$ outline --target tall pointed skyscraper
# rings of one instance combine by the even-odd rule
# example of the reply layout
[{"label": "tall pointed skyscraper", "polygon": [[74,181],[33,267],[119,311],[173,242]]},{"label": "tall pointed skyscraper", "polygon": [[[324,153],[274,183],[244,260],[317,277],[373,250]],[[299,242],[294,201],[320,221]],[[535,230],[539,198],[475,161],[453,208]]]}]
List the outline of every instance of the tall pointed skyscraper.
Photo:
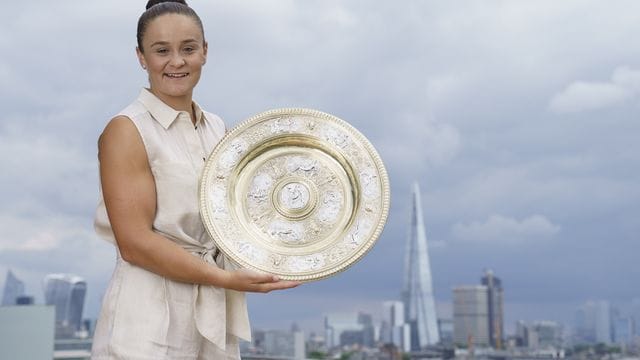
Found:
[{"label": "tall pointed skyscraper", "polygon": [[420,192],[418,184],[414,182],[413,187],[411,222],[408,235],[405,259],[404,283],[402,297],[405,307],[405,321],[411,325],[411,347],[414,351],[439,342],[439,336],[433,291],[430,264],[422,210]]}]

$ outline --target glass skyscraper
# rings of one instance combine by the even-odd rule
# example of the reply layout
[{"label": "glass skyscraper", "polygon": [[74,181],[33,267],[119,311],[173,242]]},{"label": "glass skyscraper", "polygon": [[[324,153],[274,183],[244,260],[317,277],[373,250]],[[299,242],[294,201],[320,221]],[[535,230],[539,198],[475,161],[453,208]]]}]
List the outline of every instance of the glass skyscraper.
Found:
[{"label": "glass skyscraper", "polygon": [[439,336],[434,298],[433,294],[431,273],[425,229],[423,218],[420,191],[418,184],[414,183],[413,188],[411,220],[407,242],[405,260],[404,282],[402,296],[405,309],[405,321],[411,326],[411,346],[412,350],[422,349],[429,345],[433,345],[439,343]]},{"label": "glass skyscraper", "polygon": [[48,274],[44,280],[44,292],[46,305],[55,305],[56,338],[67,338],[72,337],[77,331],[81,330],[82,324],[82,316],[84,303],[86,292],[86,282],[78,276],[66,274]]},{"label": "glass skyscraper", "polygon": [[576,313],[575,325],[574,330],[575,340],[580,343],[589,343],[593,344],[598,343],[610,344],[612,342],[611,325],[611,311],[610,304],[606,301],[589,301],[579,307]]},{"label": "glass skyscraper", "polygon": [[387,301],[383,303],[383,314],[382,319],[383,323],[380,336],[383,343],[391,343],[397,346],[401,350],[405,352],[411,351],[410,336],[410,326],[405,321],[405,317],[404,304],[400,301]]},{"label": "glass skyscraper", "polygon": [[504,337],[504,329],[503,325],[504,321],[503,298],[503,290],[501,280],[495,276],[492,270],[486,270],[484,275],[481,279],[482,285],[486,286],[488,291],[488,321],[490,345],[497,349],[502,349],[502,341]]},{"label": "glass skyscraper", "polygon": [[[490,346],[496,349],[502,349],[504,336],[504,319],[503,290],[501,280],[490,270],[486,270],[481,280],[481,285],[458,286],[453,289],[454,305],[454,340],[456,344],[485,347]],[[518,335],[521,343],[527,342],[527,337],[525,333],[527,329],[522,322],[518,329]]]},{"label": "glass skyscraper", "polygon": [[16,299],[24,295],[24,283],[15,276],[11,270],[8,270],[5,282],[2,300],[1,306],[17,305]]},{"label": "glass skyscraper", "polygon": [[487,286],[481,285],[468,285],[455,287],[453,290],[454,342],[458,345],[466,345],[470,347],[475,345],[485,347],[489,345],[489,310],[488,301],[489,299]]}]

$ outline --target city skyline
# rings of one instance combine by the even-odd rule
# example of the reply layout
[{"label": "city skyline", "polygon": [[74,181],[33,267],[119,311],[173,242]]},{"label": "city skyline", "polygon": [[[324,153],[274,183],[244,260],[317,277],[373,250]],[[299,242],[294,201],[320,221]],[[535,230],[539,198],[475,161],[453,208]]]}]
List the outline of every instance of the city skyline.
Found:
[{"label": "city skyline", "polygon": [[[411,347],[413,339],[410,323],[405,322],[404,302],[392,300],[378,304],[382,314],[376,318],[373,314],[357,309],[346,312],[324,314],[324,330],[321,335],[301,328],[295,318],[287,317],[289,330],[274,327],[264,328],[252,326],[252,342],[243,342],[241,346],[243,357],[264,356],[301,358],[323,356],[338,356],[355,352],[372,359],[381,354],[429,353],[433,356],[448,356],[455,354],[456,358],[465,358],[474,353],[480,358],[484,356],[512,356],[544,359],[587,354],[621,354],[631,356],[640,354],[640,325],[640,298],[633,301],[629,309],[622,310],[604,301],[589,301],[575,309],[576,322],[570,326],[550,320],[516,321],[514,333],[502,333],[503,324],[496,321],[494,328],[490,326],[491,319],[502,320],[501,299],[504,291],[501,280],[490,270],[485,269],[479,285],[462,285],[454,288],[453,318],[437,318],[437,329],[441,341],[424,348]],[[24,318],[28,326],[14,327],[14,320],[6,321],[0,327],[6,347],[11,354],[52,351],[61,354],[74,346],[76,356],[89,358],[94,321],[82,318],[82,305],[87,286],[81,277],[70,274],[48,274],[44,280],[44,288],[50,299],[45,306],[30,303],[25,306],[1,306],[0,313],[4,319]],[[43,329],[51,328],[49,335],[41,331],[37,347],[26,346],[16,339],[11,329],[17,329],[21,332],[27,331],[30,325]],[[69,315],[80,304],[77,316]],[[55,329],[55,345],[50,344]]]},{"label": "city skyline", "polygon": [[[548,322],[557,323],[570,330],[577,339],[582,339],[586,342],[594,342],[616,343],[614,331],[616,320],[632,321],[631,325],[635,334],[640,335],[640,295],[626,302],[613,304],[606,300],[590,299],[576,305],[571,311],[571,321],[557,321],[547,317],[531,318],[526,320],[516,319],[510,323],[498,324],[499,327],[509,329],[500,331],[503,340],[507,337],[519,334],[519,323],[543,323]],[[56,274],[46,274],[43,279],[45,298],[43,302],[30,302],[21,305],[52,305],[63,310],[56,310],[56,319],[66,318],[70,311],[81,314],[87,285],[81,277],[73,274]],[[360,312],[373,315],[372,320],[381,324],[386,321],[392,325],[404,323],[404,305],[402,301],[390,297],[365,310],[359,307],[328,312],[335,314],[356,314]],[[489,330],[489,287],[485,284],[487,276],[493,276],[501,283],[500,279],[494,276],[492,271],[485,269],[480,284],[472,285],[459,284],[452,289],[455,294],[457,289],[475,292],[481,290],[482,294],[473,296],[479,296],[483,298],[483,303],[478,305],[486,309],[484,315],[487,319],[480,327],[486,328],[485,339],[488,345],[491,341],[490,336],[493,330]],[[297,319],[293,318],[287,318],[282,327],[264,326],[258,326],[259,329],[267,329],[282,330],[294,325],[304,331],[309,332],[322,332],[323,320],[328,314],[318,312],[315,317],[316,325],[312,327],[301,328]],[[450,303],[440,303],[439,306],[446,305],[451,306],[451,311],[437,316],[437,320],[455,321],[455,295]],[[95,321],[96,317],[71,315],[74,319],[75,328],[81,329],[84,324],[84,320]],[[7,276],[15,277],[12,271],[8,271]],[[47,301],[46,289],[49,289],[49,300]],[[3,306],[13,306],[22,304],[8,304]],[[80,310],[69,310],[72,306]],[[585,336],[582,328],[589,332]],[[7,289],[0,294],[4,297]],[[601,325],[607,323],[611,325]]]},{"label": "city skyline", "polygon": [[[510,288],[504,300],[506,332],[512,331],[515,320],[551,319],[571,323],[576,307],[591,299],[620,304],[639,296],[637,291],[640,220],[640,144],[636,139],[640,129],[640,49],[627,43],[640,31],[639,2],[564,1],[506,2],[443,1],[394,3],[375,0],[364,3],[344,1],[190,1],[201,16],[211,50],[194,97],[204,108],[221,116],[229,128],[260,111],[280,107],[312,107],[341,117],[362,132],[379,151],[390,177],[392,203],[387,225],[375,246],[363,259],[340,275],[285,292],[249,296],[250,316],[254,326],[279,326],[285,312],[305,323],[315,323],[318,313],[355,307],[376,308],[381,301],[398,298],[402,290],[404,246],[411,209],[411,182],[419,180],[430,248],[433,288],[437,310],[450,315],[453,286],[477,281],[477,273],[491,267]],[[0,61],[2,119],[0,127],[0,196],[0,275],[11,268],[37,302],[42,304],[41,282],[45,273],[77,273],[88,281],[86,315],[95,318],[114,263],[115,249],[95,236],[91,223],[98,196],[96,140],[107,121],[133,99],[148,79],[135,57],[135,24],[144,6],[121,0],[97,4],[64,0],[55,2],[12,2],[1,15],[0,43],[7,49]]]},{"label": "city skyline", "polygon": [[[505,338],[504,347],[489,347],[490,338],[488,329],[489,285],[468,285],[455,288],[470,294],[478,290],[483,290],[475,300],[463,301],[468,304],[477,303],[484,307],[484,325],[473,327],[479,330],[480,339],[470,336],[466,345],[455,345],[458,334],[450,335],[458,330],[449,328],[446,321],[440,322],[443,342],[425,350],[433,356],[450,356],[455,354],[457,358],[465,358],[474,354],[481,358],[485,356],[507,356],[545,359],[587,354],[603,356],[607,354],[632,356],[640,354],[640,338],[633,319],[618,323],[610,319],[611,339],[595,339],[603,324],[597,324],[601,308],[608,308],[608,303],[586,303],[577,312],[593,309],[595,323],[591,324],[594,338],[586,341],[579,339],[581,332],[565,333],[563,325],[552,321],[518,322],[516,333]],[[326,356],[334,357],[355,352],[363,354],[367,358],[378,359],[381,354],[407,354],[411,344],[400,345],[384,335],[384,322],[376,323],[370,314],[360,311],[325,315],[326,337],[304,333],[294,321],[289,330],[277,329],[252,329],[252,343],[244,342],[240,345],[243,357],[253,358],[263,355],[301,359],[306,357],[315,358]],[[53,341],[56,306],[0,306],[0,330],[2,334],[3,348],[15,357],[49,357],[52,351],[55,357],[69,356],[72,346],[74,355],[79,358],[89,358],[91,342],[90,333],[79,334],[79,338]],[[397,319],[404,321],[402,301],[390,301],[382,304],[385,310],[391,310],[387,324],[399,325]],[[405,340],[410,337],[409,325],[405,323]],[[609,313],[615,318],[621,315],[613,307]],[[476,317],[479,308],[467,314]],[[30,338],[28,345],[21,340],[26,337]],[[423,348],[419,353],[426,353]],[[459,322],[456,315],[455,324]],[[403,343],[401,335],[398,339]]]}]

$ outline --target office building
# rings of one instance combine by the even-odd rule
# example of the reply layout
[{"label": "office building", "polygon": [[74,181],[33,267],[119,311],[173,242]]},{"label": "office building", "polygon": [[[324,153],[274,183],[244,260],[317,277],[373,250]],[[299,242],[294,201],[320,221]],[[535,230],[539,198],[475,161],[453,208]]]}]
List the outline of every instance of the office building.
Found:
[{"label": "office building", "polygon": [[610,344],[612,341],[612,332],[611,309],[608,301],[589,301],[578,308],[576,312],[575,325],[575,331],[574,335],[576,342],[592,344],[599,343]]},{"label": "office building", "polygon": [[493,348],[500,349],[502,348],[502,342],[504,338],[504,327],[503,292],[501,280],[493,274],[493,270],[486,270],[484,275],[481,280],[481,284],[487,287],[488,295],[488,319],[490,344]]},{"label": "office building", "polygon": [[633,331],[634,336],[639,336],[640,338],[640,298],[634,298],[631,303],[631,309],[630,316],[633,320],[635,326],[634,327],[634,333]]},{"label": "office building", "polygon": [[471,285],[469,286],[458,286],[453,289],[453,294],[454,306],[453,310],[454,320],[454,343],[460,346],[473,346],[486,347],[490,345],[489,330],[489,321],[488,290],[487,286],[481,285]]},{"label": "office building", "polygon": [[606,301],[596,301],[595,330],[596,342],[610,344],[612,341],[611,324],[612,326],[611,317],[611,309],[610,304]]},{"label": "office building", "polygon": [[411,346],[413,350],[423,349],[429,345],[433,345],[439,343],[439,337],[434,297],[433,293],[431,272],[425,228],[424,224],[420,191],[418,184],[413,184],[412,211],[406,248],[404,278],[402,297],[405,313],[405,322],[410,325],[411,333]]},{"label": "office building", "polygon": [[264,339],[263,346],[265,355],[287,357],[295,359],[302,359],[306,358],[305,349],[305,343],[303,331],[268,330],[264,332]]},{"label": "office building", "polygon": [[442,345],[453,345],[454,328],[453,319],[449,318],[438,318],[438,324],[440,337],[440,341]]},{"label": "office building", "polygon": [[8,270],[6,277],[1,306],[7,306],[16,305],[17,298],[25,295],[25,289],[24,282],[20,280],[15,276],[11,270]]},{"label": "office building", "polygon": [[408,352],[411,351],[411,333],[410,325],[405,322],[404,316],[405,312],[403,303],[399,301],[387,301],[383,303],[382,324],[380,339],[382,343],[395,345],[398,349],[404,352]]},{"label": "office building", "polygon": [[528,328],[524,320],[519,320],[517,321],[516,322],[516,326],[514,340],[515,341],[514,345],[518,347],[525,347],[527,346],[527,342]]},{"label": "office building", "polygon": [[376,331],[373,323],[373,319],[372,315],[364,312],[358,312],[358,323],[362,325],[362,340],[359,344],[372,349],[375,345],[375,335]]},{"label": "office building", "polygon": [[580,344],[584,343],[587,344],[591,344],[595,343],[595,312],[593,303],[586,303],[579,307],[578,308],[575,313],[574,328],[573,337],[574,335],[574,342]]},{"label": "office building", "polygon": [[25,295],[21,295],[16,298],[16,305],[34,305],[35,301],[33,296]]},{"label": "office building", "polygon": [[352,312],[354,313],[333,313],[325,315],[325,336],[327,349],[330,349],[341,346],[341,337],[343,332],[360,331],[364,328],[358,321],[358,313]]},{"label": "office building", "polygon": [[327,349],[331,349],[340,346],[359,345],[367,347],[373,347],[375,339],[375,330],[371,315],[363,312],[353,313],[333,313],[325,316],[325,336]]},{"label": "office building", "polygon": [[528,325],[521,321],[517,322],[517,337],[522,339],[521,346],[527,347],[533,349],[558,349],[562,348],[564,344],[563,337],[563,328],[561,324],[553,321],[541,320],[543,321],[536,321]]},{"label": "office building", "polygon": [[74,337],[76,333],[82,329],[82,317],[86,291],[86,282],[78,276],[66,274],[50,274],[45,277],[44,282],[44,286],[45,304],[55,306],[55,314],[56,338],[67,338]]},{"label": "office building", "polygon": [[316,332],[311,332],[307,340],[306,345],[306,349],[307,353],[318,352],[322,352],[326,353],[328,350],[325,342],[325,338],[321,335],[314,333]]},{"label": "office building", "polygon": [[613,342],[619,345],[627,345],[631,344],[635,336],[635,331],[636,325],[633,317],[616,317],[613,321],[612,327],[613,333]]}]

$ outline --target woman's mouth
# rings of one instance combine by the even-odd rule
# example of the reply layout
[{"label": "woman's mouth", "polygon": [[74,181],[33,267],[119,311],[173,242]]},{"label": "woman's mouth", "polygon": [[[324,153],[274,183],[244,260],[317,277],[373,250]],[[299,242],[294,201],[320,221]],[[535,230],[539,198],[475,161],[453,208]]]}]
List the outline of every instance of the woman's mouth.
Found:
[{"label": "woman's mouth", "polygon": [[189,73],[165,73],[164,75],[167,77],[174,79],[184,78],[185,77],[189,75]]}]

